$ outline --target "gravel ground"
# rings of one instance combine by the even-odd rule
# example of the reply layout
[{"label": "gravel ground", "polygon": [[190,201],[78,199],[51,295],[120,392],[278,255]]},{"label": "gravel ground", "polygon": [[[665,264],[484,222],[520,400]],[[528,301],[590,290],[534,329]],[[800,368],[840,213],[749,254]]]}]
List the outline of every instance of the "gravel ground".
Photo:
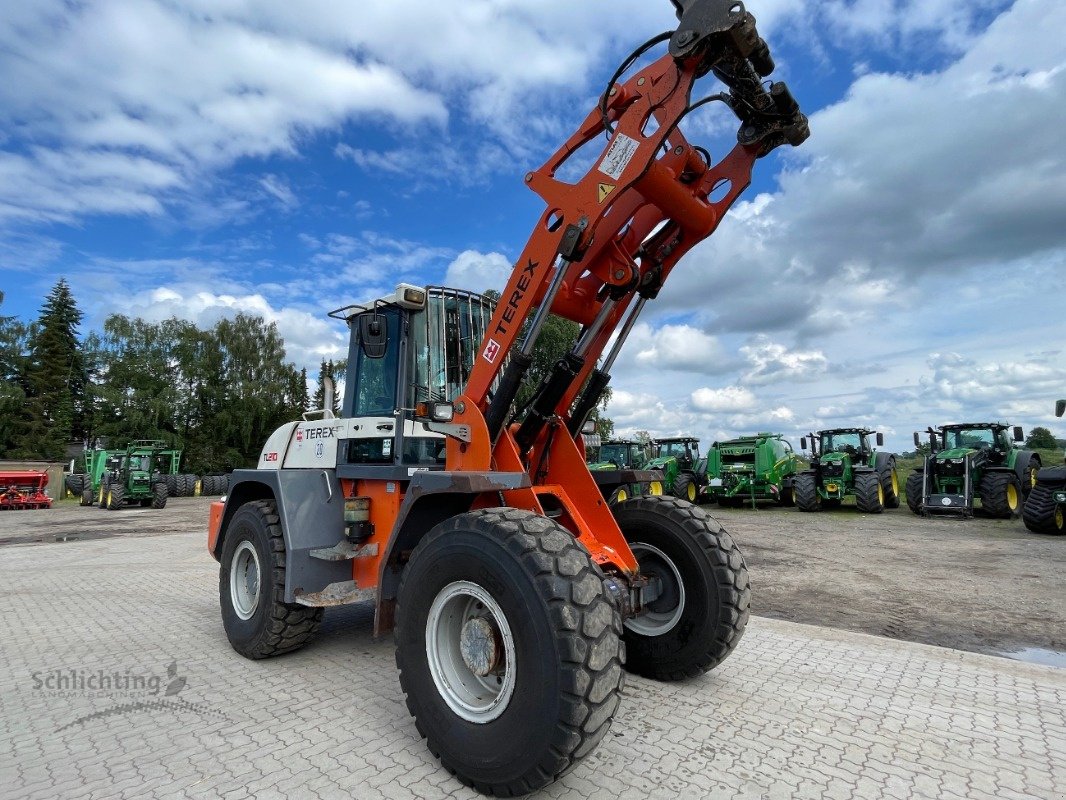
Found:
[{"label": "gravel ground", "polygon": [[[920,519],[904,509],[866,516],[851,508],[813,514],[768,505],[757,510],[706,507],[739,541],[752,574],[754,614],[984,653],[1017,654],[1024,658],[1066,666],[1066,539],[1029,534],[1020,521],[937,519]],[[0,513],[0,546],[63,542],[77,548],[79,541],[113,537],[143,537],[205,531],[209,498],[171,498],[164,510],[130,508],[115,512],[80,507],[72,501],[59,503],[51,510]]]}]

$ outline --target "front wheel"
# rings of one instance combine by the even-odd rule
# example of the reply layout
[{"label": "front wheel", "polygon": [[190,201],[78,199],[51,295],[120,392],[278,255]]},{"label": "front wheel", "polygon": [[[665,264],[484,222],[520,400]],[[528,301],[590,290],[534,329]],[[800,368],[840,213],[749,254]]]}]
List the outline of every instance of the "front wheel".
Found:
[{"label": "front wheel", "polygon": [[794,481],[794,492],[795,504],[800,512],[812,512],[821,510],[822,499],[818,491],[816,475],[812,473],[799,474]]},{"label": "front wheel", "polygon": [[594,748],[607,731],[618,705],[623,678],[620,614],[606,594],[602,572],[568,531],[549,518],[523,510],[501,508],[462,513],[436,526],[420,541],[404,570],[399,591],[395,632],[400,682],[416,726],[442,764],[466,784],[483,793],[509,796],[529,793],[557,779]]},{"label": "front wheel", "polygon": [[924,489],[924,473],[920,472],[912,472],[907,478],[905,486],[906,501],[909,508],[914,514],[921,514],[922,508],[924,501],[923,493]]},{"label": "front wheel", "polygon": [[695,503],[698,495],[698,488],[692,476],[686,473],[679,473],[674,482],[673,492],[676,497],[686,500],[691,503]]},{"label": "front wheel", "polygon": [[115,481],[108,488],[106,506],[108,510],[118,510],[124,507],[125,503],[125,487],[122,483]]},{"label": "front wheel", "polygon": [[882,513],[885,506],[885,495],[880,476],[875,472],[862,472],[855,475],[854,488],[857,509],[863,513]]},{"label": "front wheel", "polygon": [[1057,503],[1054,498],[1055,492],[1066,488],[1066,468],[1044,469],[1039,474],[1039,480],[1024,503],[1022,515],[1026,528],[1032,532],[1061,535],[1066,533],[1066,510],[1063,503]]},{"label": "front wheel", "polygon": [[82,491],[80,503],[81,506],[92,506],[95,500],[95,496],[91,484],[85,486]]},{"label": "front wheel", "polygon": [[891,509],[899,508],[901,504],[899,479],[896,467],[895,460],[891,460],[882,473],[880,477],[884,498],[884,507]]},{"label": "front wheel", "polygon": [[168,498],[168,490],[165,482],[160,481],[152,485],[152,496],[150,504],[153,509],[161,509],[165,508]]},{"label": "front wheel", "polygon": [[624,622],[628,670],[644,676],[660,680],[676,680],[696,676],[717,666],[735,649],[743,634],[749,615],[750,591],[748,574],[742,553],[726,531],[702,509],[672,498],[637,498],[615,509],[615,517],[640,566],[641,575],[650,581],[644,592],[644,607],[641,613]]},{"label": "front wheel", "polygon": [[219,576],[219,590],[223,624],[228,640],[235,651],[249,659],[261,659],[293,651],[305,645],[317,631],[324,613],[322,609],[284,602],[285,580],[285,545],[275,502],[270,499],[248,502],[239,507],[226,529]]},{"label": "front wheel", "polygon": [[1022,496],[1020,484],[1016,475],[1011,472],[986,472],[981,479],[978,489],[981,500],[983,513],[989,516],[1008,519],[1017,516],[1021,510]]}]

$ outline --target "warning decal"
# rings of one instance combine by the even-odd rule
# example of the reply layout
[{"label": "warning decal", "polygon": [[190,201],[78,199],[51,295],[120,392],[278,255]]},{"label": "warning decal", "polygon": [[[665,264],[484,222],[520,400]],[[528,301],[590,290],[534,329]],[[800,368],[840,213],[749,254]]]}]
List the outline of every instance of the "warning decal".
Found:
[{"label": "warning decal", "polygon": [[619,132],[611,145],[598,168],[603,173],[617,181],[620,177],[639,147],[639,142]]},{"label": "warning decal", "polygon": [[616,188],[615,185],[603,183],[599,183],[598,188],[598,202],[603,203],[607,196]]}]

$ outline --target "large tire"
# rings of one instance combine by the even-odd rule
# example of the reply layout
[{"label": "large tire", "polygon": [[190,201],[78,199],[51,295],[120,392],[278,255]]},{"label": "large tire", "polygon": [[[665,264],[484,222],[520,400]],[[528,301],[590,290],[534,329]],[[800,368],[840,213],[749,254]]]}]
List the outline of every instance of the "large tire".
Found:
[{"label": "large tire", "polygon": [[784,483],[780,488],[778,495],[778,502],[780,506],[791,507],[796,504],[794,485],[793,483]]},{"label": "large tire", "polygon": [[812,512],[821,510],[822,500],[817,488],[816,474],[810,473],[805,473],[796,476],[794,484],[794,493],[796,506],[800,512]]},{"label": "large tire", "polygon": [[620,486],[613,492],[609,501],[609,505],[614,505],[627,501],[630,496],[628,486]]},{"label": "large tire", "polygon": [[78,496],[82,493],[84,476],[81,474],[67,474],[64,479],[64,483],[67,490],[74,496]]},{"label": "large tire", "polygon": [[854,488],[857,509],[863,513],[882,513],[885,506],[885,496],[880,476],[875,472],[861,472],[855,475]]},{"label": "large tire", "polygon": [[923,494],[924,472],[912,472],[907,478],[905,487],[906,501],[909,508],[914,514],[921,514],[924,499]]},{"label": "large tire", "polygon": [[1020,482],[1013,472],[986,472],[981,479],[978,490],[981,500],[981,509],[984,514],[989,516],[1008,519],[1016,516],[1021,512],[1022,496]]},{"label": "large tire", "polygon": [[166,506],[168,498],[167,485],[163,482],[158,482],[152,485],[152,490],[153,496],[151,500],[151,507],[155,509],[162,509]]},{"label": "large tire", "polygon": [[121,482],[115,481],[108,486],[107,493],[107,500],[106,505],[109,510],[119,510],[125,506],[125,496],[126,488]]},{"label": "large tire", "polygon": [[[1063,535],[1066,531],[1066,509],[1063,504],[1054,502],[1053,494],[1057,487],[1044,483],[1038,483],[1030,493],[1023,506],[1022,517],[1027,530],[1037,533]],[[1066,483],[1057,486],[1060,490]]]},{"label": "large tire", "polygon": [[686,500],[691,503],[695,503],[698,496],[698,488],[693,478],[690,474],[684,472],[680,472],[674,481],[673,494],[678,498]]},{"label": "large tire", "polygon": [[91,484],[84,486],[81,495],[80,506],[93,506],[95,499],[95,494],[93,491]]},{"label": "large tire", "polygon": [[169,474],[165,476],[165,481],[168,493],[168,496],[173,497],[178,496],[177,478],[178,476],[174,474]]},{"label": "large tire", "polygon": [[895,459],[890,459],[884,470],[881,472],[880,479],[884,497],[884,507],[890,509],[895,509],[900,507],[901,503],[901,496],[899,480],[896,465]]},{"label": "large tire", "polygon": [[1027,498],[1032,490],[1037,485],[1037,477],[1041,466],[1039,457],[1035,455],[1031,455],[1026,465],[1022,470],[1020,482],[1023,498]]},{"label": "large tire", "polygon": [[285,544],[275,503],[272,499],[247,502],[238,508],[225,531],[219,578],[219,589],[223,623],[228,640],[235,651],[249,659],[261,659],[293,651],[303,647],[316,633],[324,614],[323,609],[285,603]]},{"label": "large tire", "polygon": [[497,508],[459,514],[434,527],[419,543],[405,568],[399,592],[395,631],[400,682],[416,726],[444,767],[466,784],[485,794],[524,795],[556,780],[596,746],[606,732],[618,706],[623,677],[620,614],[606,594],[601,571],[568,531],[550,519],[521,509]]},{"label": "large tire", "polygon": [[643,613],[624,622],[628,670],[657,680],[675,680],[694,677],[719,665],[735,648],[743,634],[749,616],[750,590],[748,573],[741,551],[723,527],[702,509],[673,498],[637,498],[615,508],[615,518],[641,566],[641,574],[655,582],[662,593],[648,602]]}]

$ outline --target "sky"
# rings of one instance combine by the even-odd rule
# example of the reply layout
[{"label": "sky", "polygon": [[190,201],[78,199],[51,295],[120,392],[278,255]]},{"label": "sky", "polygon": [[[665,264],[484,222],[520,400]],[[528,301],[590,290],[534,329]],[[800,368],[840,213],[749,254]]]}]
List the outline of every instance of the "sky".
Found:
[{"label": "sky", "polygon": [[[502,287],[543,206],[522,182],[583,120],[617,64],[638,44],[677,23],[668,0],[371,0],[356,4],[257,0],[40,0],[8,5],[0,22],[0,282],[2,313],[32,319],[58,276],[67,277],[91,330],[113,312],[158,320],[177,315],[205,326],[243,311],[277,322],[291,360],[314,371],[321,358],[344,357],[344,330],[326,311],[390,293],[399,281],[483,290]],[[748,5],[774,54],[778,71],[810,118],[811,139],[758,162],[754,182],[714,235],[687,255],[638,324],[614,370],[609,414],[620,433],[691,434],[709,441],[766,429],[794,437],[819,428],[865,425],[885,432],[889,449],[911,449],[911,431],[946,422],[996,419],[1066,435],[1066,423],[1053,417],[1053,400],[1066,395],[1066,146],[1066,3],[1050,0],[752,0]],[[737,128],[721,105],[704,107],[685,123],[688,138],[723,157]]]}]

